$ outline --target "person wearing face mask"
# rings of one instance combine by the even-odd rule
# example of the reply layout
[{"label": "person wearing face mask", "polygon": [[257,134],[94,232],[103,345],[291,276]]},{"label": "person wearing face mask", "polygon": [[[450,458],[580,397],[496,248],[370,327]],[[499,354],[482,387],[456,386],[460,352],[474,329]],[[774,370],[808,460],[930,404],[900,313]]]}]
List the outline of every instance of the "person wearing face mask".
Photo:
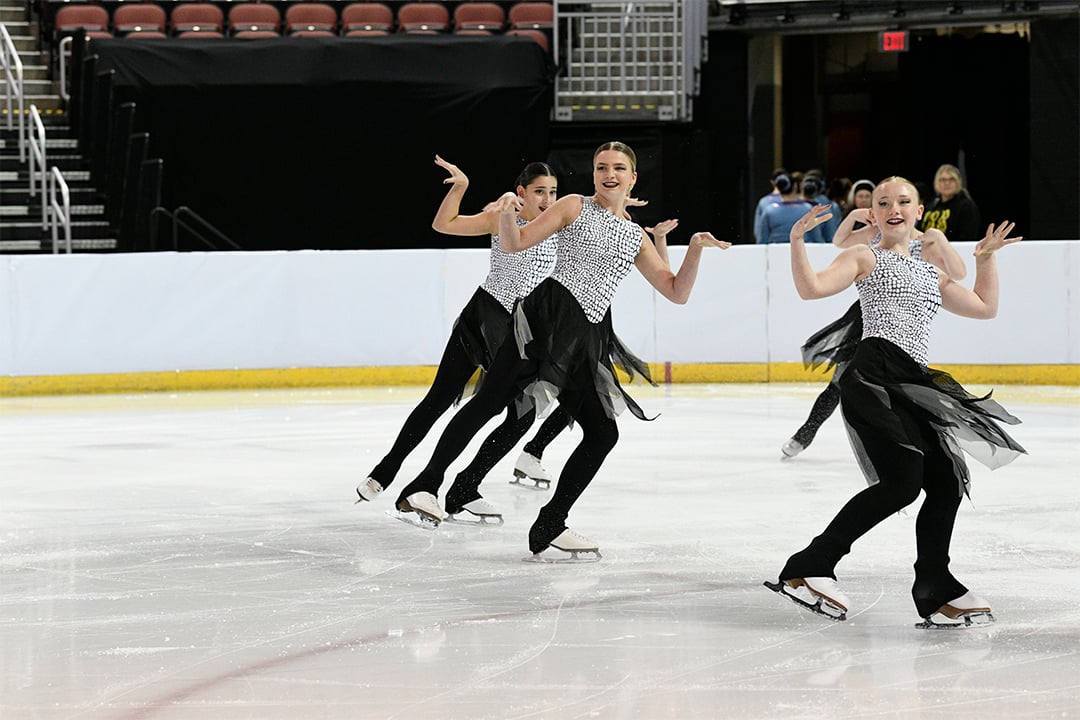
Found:
[{"label": "person wearing face mask", "polygon": [[1026,451],[999,425],[1020,423],[987,395],[980,398],[969,393],[946,373],[926,366],[930,326],[939,307],[969,318],[990,319],[997,314],[999,296],[996,252],[1022,238],[1009,238],[1014,223],[991,224],[975,249],[976,278],[973,290],[960,285],[939,268],[910,256],[910,240],[920,209],[917,192],[911,181],[895,176],[882,181],[874,190],[870,217],[882,235],[877,247],[859,243],[842,251],[823,271],[812,269],[803,238],[807,231],[826,219],[827,206],[817,205],[792,227],[790,242],[792,273],[796,289],[803,299],[826,298],[854,285],[859,293],[864,333],[840,382],[841,406],[854,452],[869,486],[850,499],[809,546],[789,557],[775,582],[764,585],[804,607],[837,620],[844,620],[852,604],[837,582],[836,566],[858,540],[876,525],[926,494],[917,516],[915,577],[911,592],[922,627],[978,625],[993,620],[989,603],[968,590],[949,570],[949,550],[957,511],[964,495],[969,493],[970,478],[962,450],[994,470]]},{"label": "person wearing face mask", "polygon": [[973,241],[979,238],[980,216],[979,209],[964,186],[959,169],[951,164],[942,164],[934,175],[934,188],[936,196],[927,208],[919,226],[922,230],[934,229],[939,230],[951,241]]}]

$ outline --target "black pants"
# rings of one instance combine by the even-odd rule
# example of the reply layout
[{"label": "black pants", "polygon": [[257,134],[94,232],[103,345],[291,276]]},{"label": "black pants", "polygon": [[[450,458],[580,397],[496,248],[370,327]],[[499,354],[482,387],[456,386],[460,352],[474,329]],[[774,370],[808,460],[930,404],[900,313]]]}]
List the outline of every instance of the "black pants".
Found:
[{"label": "black pants", "polygon": [[[472,462],[457,475],[446,496],[446,512],[453,514],[459,513],[464,505],[480,497],[479,485],[495,465],[506,456],[534,423],[536,414],[534,408],[519,417],[512,404],[503,423],[492,432],[484,442]],[[570,417],[560,406],[545,419],[536,435],[525,446],[524,450],[535,457],[540,458],[547,447],[559,433],[566,429],[571,421]]]},{"label": "black pants", "polygon": [[[617,424],[606,413],[594,390],[590,368],[580,367],[571,378],[570,387],[587,388],[576,398],[567,388],[560,391],[559,404],[581,426],[583,438],[567,460],[550,501],[543,507],[530,530],[529,539],[530,550],[535,553],[541,552],[566,528],[565,521],[574,503],[590,483],[618,438]],[[401,493],[397,502],[413,493],[424,491],[437,495],[447,469],[486,422],[507,407],[538,373],[536,361],[521,358],[516,343],[509,339],[500,348],[478,393],[457,412],[444,431],[427,466]]]},{"label": "black pants", "polygon": [[[935,431],[918,422],[914,413],[894,404],[890,411],[897,413],[913,447],[906,447],[893,438],[881,437],[860,426],[857,412],[844,415],[859,437],[879,476],[879,482],[863,490],[846,503],[821,534],[804,549],[790,557],[780,575],[781,580],[804,577],[835,577],[835,566],[851,549],[852,544],[880,522],[915,501],[923,490],[926,496],[916,520],[917,556],[912,594],[917,610],[922,618],[930,615],[947,602],[964,594],[967,590],[949,571],[949,550],[956,515],[962,498],[951,461],[941,449]],[[867,387],[854,382],[842,382],[842,408],[852,403],[880,404],[879,400],[868,396]]]},{"label": "black pants", "polygon": [[810,446],[821,426],[832,414],[840,402],[840,393],[838,385],[834,382],[830,382],[828,386],[819,394],[814,403],[808,418],[795,434],[793,438],[805,448]]}]

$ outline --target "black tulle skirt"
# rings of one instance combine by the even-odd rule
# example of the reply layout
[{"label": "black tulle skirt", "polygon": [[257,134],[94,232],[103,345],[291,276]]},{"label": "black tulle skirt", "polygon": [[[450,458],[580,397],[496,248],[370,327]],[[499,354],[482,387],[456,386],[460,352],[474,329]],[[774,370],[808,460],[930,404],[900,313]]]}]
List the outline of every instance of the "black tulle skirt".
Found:
[{"label": "black tulle skirt", "polygon": [[878,439],[884,438],[906,447],[926,451],[941,450],[952,463],[958,485],[958,493],[970,493],[970,475],[963,453],[968,454],[992,470],[1005,465],[1027,451],[1005,432],[1000,423],[1015,425],[1021,422],[987,394],[981,397],[971,394],[946,372],[921,366],[895,344],[872,336],[860,342],[840,382],[842,411],[855,455],[868,482],[876,483],[881,475],[863,448],[862,438],[869,434]]},{"label": "black tulle skirt", "polygon": [[833,381],[837,381],[854,355],[863,333],[863,323],[860,303],[856,300],[842,317],[823,328],[807,339],[801,349],[804,366],[814,370],[823,366],[835,369]]},{"label": "black tulle skirt", "polygon": [[514,313],[513,326],[519,353],[537,365],[535,376],[522,388],[526,402],[536,409],[538,416],[546,415],[556,398],[572,416],[577,408],[566,403],[577,403],[589,393],[595,393],[609,418],[614,418],[627,408],[639,419],[651,420],[621,385],[615,371],[616,366],[632,379],[639,377],[654,385],[648,365],[629,350],[616,336],[613,330],[610,308],[600,323],[591,323],[576,299],[563,285],[549,278],[518,304]]},{"label": "black tulle skirt", "polygon": [[478,370],[460,392],[455,404],[459,403],[466,396],[470,396],[477,391],[484,378],[486,370],[490,367],[495,354],[504,341],[510,336],[512,324],[512,316],[493,296],[481,288],[477,289],[455,321],[452,333],[459,341],[469,359]]}]

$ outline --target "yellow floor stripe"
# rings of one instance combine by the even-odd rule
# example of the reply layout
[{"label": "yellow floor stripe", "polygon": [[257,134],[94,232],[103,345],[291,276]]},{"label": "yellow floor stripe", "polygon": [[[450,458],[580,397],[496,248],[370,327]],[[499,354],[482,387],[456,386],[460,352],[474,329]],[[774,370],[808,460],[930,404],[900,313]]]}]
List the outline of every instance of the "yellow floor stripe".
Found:
[{"label": "yellow floor stripe", "polygon": [[[215,390],[333,387],[427,385],[433,381],[436,368],[428,366],[401,366],[395,367],[337,368],[307,368],[243,370],[192,371],[46,376],[0,376],[0,397],[112,393],[172,392]],[[658,383],[691,383],[824,382],[831,376],[824,371],[808,371],[799,363],[703,363],[699,364],[651,364],[652,375]],[[962,383],[985,384],[1080,386],[1080,365],[943,365],[938,367],[951,373]]]}]

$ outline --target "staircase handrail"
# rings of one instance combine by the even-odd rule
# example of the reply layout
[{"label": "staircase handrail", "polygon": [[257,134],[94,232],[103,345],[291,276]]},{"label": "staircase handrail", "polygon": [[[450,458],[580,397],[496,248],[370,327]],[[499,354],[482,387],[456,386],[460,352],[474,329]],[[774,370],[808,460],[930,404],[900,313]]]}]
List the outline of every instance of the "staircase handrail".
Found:
[{"label": "staircase handrail", "polygon": [[[69,188],[58,167],[54,165],[51,169],[48,178],[48,204],[53,254],[58,253],[58,233],[59,227],[63,226],[66,253],[71,254],[72,250],[71,225],[71,208]],[[58,187],[62,202],[57,196]]]},{"label": "staircase handrail", "polygon": [[59,57],[59,94],[66,104],[70,101],[71,97],[67,82],[68,67],[72,60],[72,47],[74,36],[70,35],[66,35],[59,40],[57,47],[57,53]]},{"label": "staircase handrail", "polygon": [[212,251],[222,249],[216,245],[184,219],[189,217],[196,222],[204,229],[222,241],[225,245],[234,250],[243,250],[239,245],[187,206],[179,206],[173,214],[173,237],[174,249],[178,249],[178,228],[182,227],[190,232]]},{"label": "staircase handrail", "polygon": [[4,73],[7,116],[7,126],[9,130],[13,129],[13,117],[12,106],[13,96],[17,103],[18,125],[18,142],[20,163],[26,162],[26,129],[24,117],[25,88],[24,81],[23,66],[17,49],[5,25],[0,23],[0,44],[2,51]]},{"label": "staircase handrail", "polygon": [[[43,122],[35,104],[30,105],[30,114],[33,127],[29,139],[29,194],[31,198],[35,197],[35,186],[39,186],[41,190],[41,203],[42,207],[41,226],[43,231],[47,229],[46,218],[45,187],[46,177],[46,136]],[[35,170],[36,161],[39,169]]]}]

